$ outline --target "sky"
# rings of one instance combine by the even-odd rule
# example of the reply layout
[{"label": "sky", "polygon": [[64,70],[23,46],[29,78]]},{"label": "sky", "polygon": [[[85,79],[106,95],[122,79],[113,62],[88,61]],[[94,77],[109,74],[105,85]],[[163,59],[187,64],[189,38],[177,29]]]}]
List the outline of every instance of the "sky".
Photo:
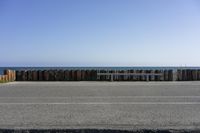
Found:
[{"label": "sky", "polygon": [[0,0],[0,66],[79,66],[200,66],[200,0]]}]

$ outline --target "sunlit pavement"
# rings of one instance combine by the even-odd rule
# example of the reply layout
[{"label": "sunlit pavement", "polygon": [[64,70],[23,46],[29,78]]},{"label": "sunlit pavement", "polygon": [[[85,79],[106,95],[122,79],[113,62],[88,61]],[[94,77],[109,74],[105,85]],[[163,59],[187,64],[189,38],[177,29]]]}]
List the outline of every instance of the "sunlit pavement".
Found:
[{"label": "sunlit pavement", "polygon": [[29,129],[107,129],[125,129],[129,130],[136,129],[199,129],[200,125],[200,82],[13,82],[15,83],[1,84],[0,87],[0,128]]}]

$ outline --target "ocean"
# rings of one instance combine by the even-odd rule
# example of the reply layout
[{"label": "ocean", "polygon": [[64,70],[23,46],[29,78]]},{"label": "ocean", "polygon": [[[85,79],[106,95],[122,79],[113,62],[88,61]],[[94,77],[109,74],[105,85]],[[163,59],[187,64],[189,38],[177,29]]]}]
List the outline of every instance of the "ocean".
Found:
[{"label": "ocean", "polygon": [[144,70],[161,70],[170,69],[174,70],[181,69],[200,69],[200,67],[0,67],[0,75],[2,75],[4,70],[6,69],[17,70],[47,70],[56,69],[63,70],[61,69],[66,70],[92,70],[92,69],[97,70],[103,69],[104,70],[128,70],[132,69],[137,70],[135,69],[139,70],[137,69]]}]

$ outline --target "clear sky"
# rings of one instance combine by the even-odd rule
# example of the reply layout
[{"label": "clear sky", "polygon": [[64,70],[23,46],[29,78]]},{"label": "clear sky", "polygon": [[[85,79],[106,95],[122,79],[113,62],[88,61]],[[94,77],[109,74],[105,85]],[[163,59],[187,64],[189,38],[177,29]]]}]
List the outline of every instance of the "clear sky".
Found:
[{"label": "clear sky", "polygon": [[0,66],[200,66],[200,0],[189,0],[0,0]]}]

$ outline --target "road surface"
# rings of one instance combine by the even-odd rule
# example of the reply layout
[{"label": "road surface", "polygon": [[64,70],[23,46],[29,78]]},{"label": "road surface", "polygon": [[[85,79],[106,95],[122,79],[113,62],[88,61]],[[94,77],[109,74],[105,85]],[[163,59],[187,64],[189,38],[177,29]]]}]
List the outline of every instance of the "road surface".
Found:
[{"label": "road surface", "polygon": [[127,130],[138,129],[200,129],[200,82],[12,82],[14,83],[0,84],[0,128],[29,129],[123,129]]}]

